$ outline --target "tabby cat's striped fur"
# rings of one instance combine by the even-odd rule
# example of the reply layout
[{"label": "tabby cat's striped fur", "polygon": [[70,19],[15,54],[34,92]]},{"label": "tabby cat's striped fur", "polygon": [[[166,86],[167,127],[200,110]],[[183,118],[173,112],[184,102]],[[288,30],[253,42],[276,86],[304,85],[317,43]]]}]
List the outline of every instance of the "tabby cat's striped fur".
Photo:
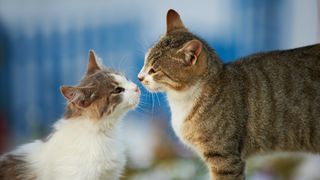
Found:
[{"label": "tabby cat's striped fur", "polygon": [[206,42],[189,32],[184,26],[178,14],[173,10],[169,10],[167,17],[167,33],[147,52],[144,66],[138,77],[149,91],[163,91],[167,93],[172,115],[172,124],[175,131],[181,140],[195,149],[207,164],[210,170],[212,179],[244,179],[245,159],[251,155],[279,151],[320,153],[320,44],[294,49],[255,54],[238,60],[230,64],[223,64],[216,53],[208,46]]}]

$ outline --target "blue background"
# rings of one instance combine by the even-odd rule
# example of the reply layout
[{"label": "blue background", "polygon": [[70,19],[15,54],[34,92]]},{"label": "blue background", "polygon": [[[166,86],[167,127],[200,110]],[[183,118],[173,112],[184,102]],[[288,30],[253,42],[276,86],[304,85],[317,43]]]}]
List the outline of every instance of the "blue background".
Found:
[{"label": "blue background", "polygon": [[[224,62],[229,62],[246,55],[261,51],[292,48],[319,42],[319,1],[262,0],[258,1],[251,0],[227,1],[210,0],[202,1],[161,1],[157,2],[141,1],[62,1],[47,1],[33,0],[29,1],[7,0],[0,0],[0,138],[0,152],[10,149],[18,144],[24,143],[36,138],[44,137],[50,132],[52,124],[61,117],[66,103],[59,91],[59,87],[63,85],[75,85],[85,72],[89,48],[94,50],[102,58],[105,65],[123,71],[129,78],[140,86],[143,94],[140,106],[135,112],[131,112],[126,118],[129,128],[134,121],[136,132],[141,128],[160,127],[167,137],[175,144],[177,140],[170,127],[170,113],[164,94],[151,95],[142,88],[136,77],[143,64],[144,54],[151,45],[158,40],[165,30],[165,17],[168,9],[173,8],[179,12],[184,23],[190,30],[206,40],[217,52]],[[156,140],[151,139],[148,143],[157,144]],[[130,142],[136,143],[140,140],[131,140]],[[182,154],[179,149],[177,154]],[[155,123],[156,125],[145,125]]]}]

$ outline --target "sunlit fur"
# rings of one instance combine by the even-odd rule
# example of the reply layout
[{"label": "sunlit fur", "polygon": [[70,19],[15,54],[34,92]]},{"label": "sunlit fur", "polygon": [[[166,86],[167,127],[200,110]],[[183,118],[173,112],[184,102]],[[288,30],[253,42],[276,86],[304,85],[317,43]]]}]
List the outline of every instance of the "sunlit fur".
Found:
[{"label": "sunlit fur", "polygon": [[[54,129],[51,135],[44,141],[38,140],[20,147],[16,150],[2,156],[0,160],[0,179],[21,180],[115,180],[119,179],[123,170],[126,161],[125,154],[125,149],[121,135],[122,133],[122,127],[121,118],[131,109],[135,108],[139,101],[140,92],[136,85],[115,71],[98,66],[93,51],[91,51],[87,74],[83,78],[78,86],[64,86],[60,89],[68,101],[66,112],[64,117],[58,120],[54,125]],[[123,88],[123,91],[116,91],[119,87]]]}]

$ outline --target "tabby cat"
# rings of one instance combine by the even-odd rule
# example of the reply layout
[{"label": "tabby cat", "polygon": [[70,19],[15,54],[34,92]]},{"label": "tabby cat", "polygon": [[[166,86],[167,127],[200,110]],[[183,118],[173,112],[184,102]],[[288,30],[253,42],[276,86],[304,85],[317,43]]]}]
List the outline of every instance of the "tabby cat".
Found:
[{"label": "tabby cat", "polygon": [[167,14],[167,27],[166,32],[156,44],[146,53],[144,66],[137,77],[150,92],[166,92],[172,115],[172,125],[175,132],[182,141],[196,151],[206,163],[210,171],[211,179],[222,180],[244,179],[245,160],[252,155],[274,152],[299,152],[320,153],[320,44],[293,49],[260,53],[245,57],[228,64],[223,64],[216,53],[205,41],[188,31],[181,20],[179,14],[173,10],[169,10]]},{"label": "tabby cat", "polygon": [[55,123],[53,132],[46,141],[37,140],[21,147],[0,157],[0,180],[115,180],[120,178],[125,162],[125,158],[124,147],[121,136],[121,119],[128,110],[133,109],[139,102],[140,91],[136,85],[128,80],[122,75],[110,69],[104,68],[96,62],[96,57],[93,51],[90,51],[87,74],[83,77],[78,86],[63,86],[61,89],[62,95],[67,99],[68,103],[64,117],[59,120]]}]

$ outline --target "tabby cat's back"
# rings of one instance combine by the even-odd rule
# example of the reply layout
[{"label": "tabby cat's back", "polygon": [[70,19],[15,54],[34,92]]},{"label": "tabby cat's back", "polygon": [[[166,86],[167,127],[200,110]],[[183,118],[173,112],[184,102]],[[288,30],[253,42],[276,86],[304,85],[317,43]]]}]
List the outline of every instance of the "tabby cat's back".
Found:
[{"label": "tabby cat's back", "polygon": [[245,101],[244,107],[248,110],[246,137],[247,145],[247,155],[258,149],[262,152],[266,151],[287,149],[287,151],[298,151],[319,152],[320,146],[320,112],[320,44],[313,45],[289,50],[283,50],[257,54],[246,57],[230,65],[230,72],[236,74],[235,76],[240,82],[239,84],[244,90],[242,95]]},{"label": "tabby cat's back", "polygon": [[[254,65],[272,65],[272,64],[276,65],[287,64],[291,66],[292,65],[302,65],[307,66],[314,65],[316,66],[312,68],[319,68],[320,64],[319,62],[320,54],[320,44],[315,44],[313,45],[305,46],[292,49],[282,50],[278,50],[267,52],[258,53],[241,58],[230,64],[231,66],[238,65],[243,65],[245,66],[250,65],[250,67],[254,67]],[[297,64],[299,63],[304,63],[302,64]]]}]

